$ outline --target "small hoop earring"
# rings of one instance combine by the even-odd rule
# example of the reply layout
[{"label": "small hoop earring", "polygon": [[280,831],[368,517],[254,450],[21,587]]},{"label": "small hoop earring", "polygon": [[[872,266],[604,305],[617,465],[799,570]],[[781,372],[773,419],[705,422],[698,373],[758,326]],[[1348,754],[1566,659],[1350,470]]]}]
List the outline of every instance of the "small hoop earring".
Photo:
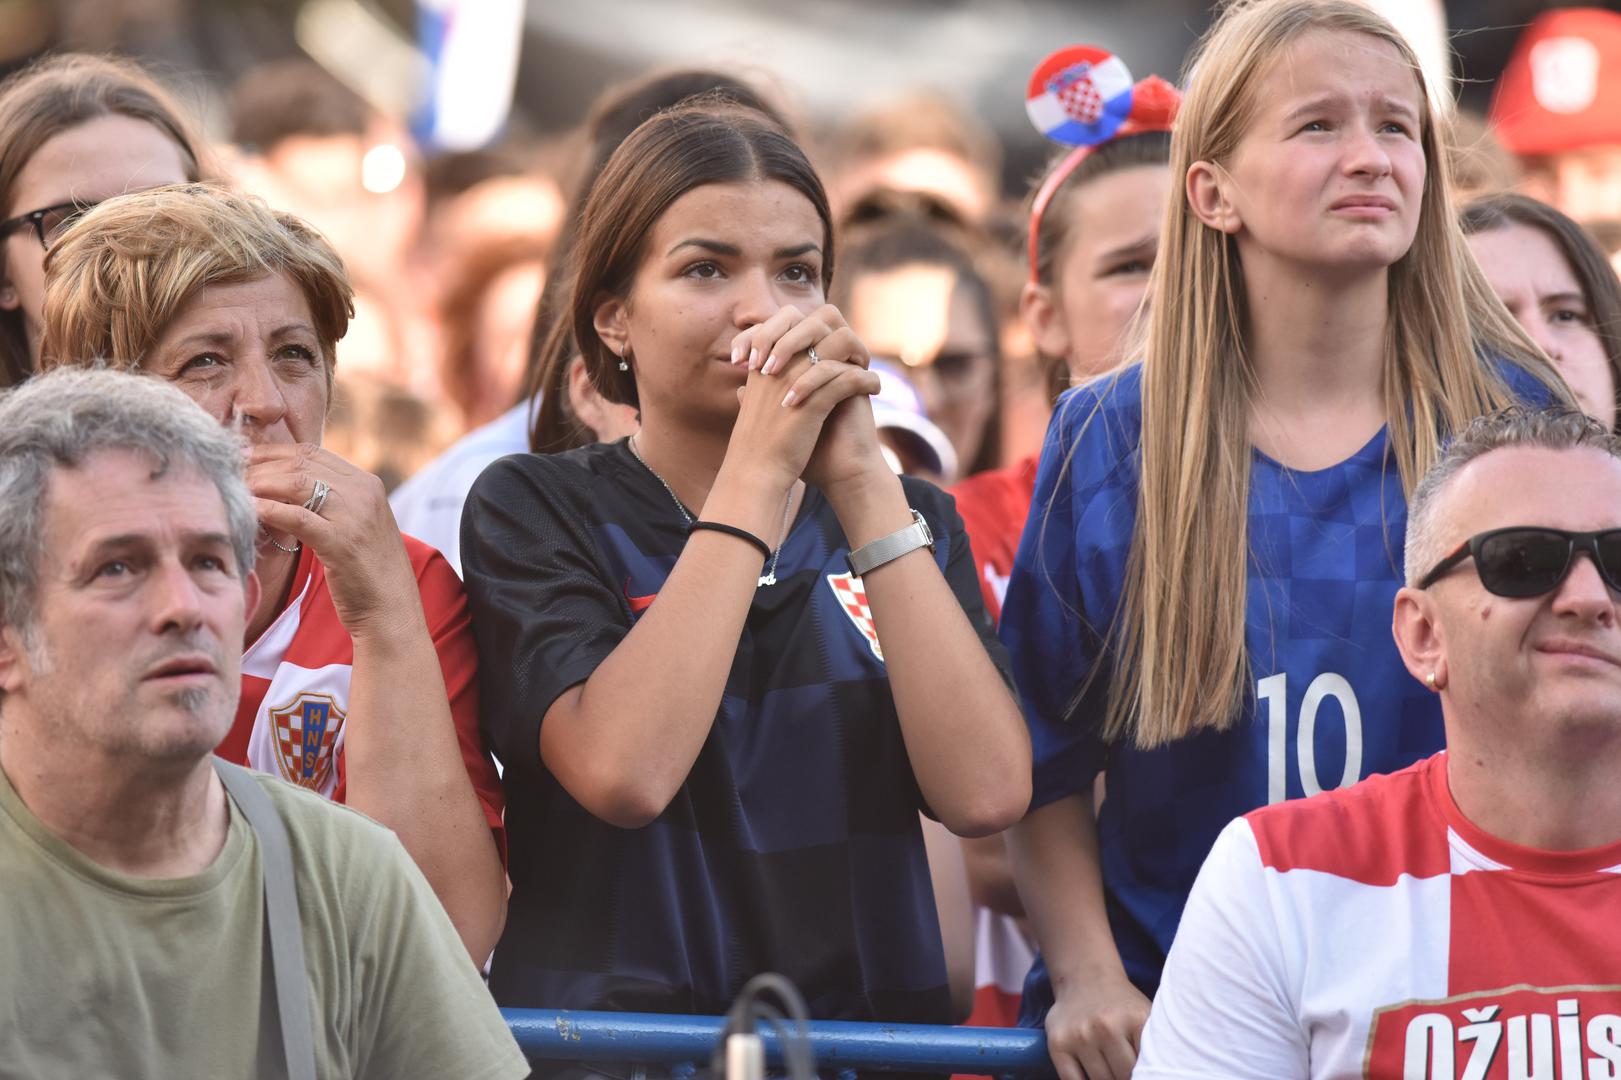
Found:
[{"label": "small hoop earring", "polygon": [[1436,673],[1432,671],[1426,675],[1425,681],[1428,688],[1433,691],[1437,690],[1437,678]]}]

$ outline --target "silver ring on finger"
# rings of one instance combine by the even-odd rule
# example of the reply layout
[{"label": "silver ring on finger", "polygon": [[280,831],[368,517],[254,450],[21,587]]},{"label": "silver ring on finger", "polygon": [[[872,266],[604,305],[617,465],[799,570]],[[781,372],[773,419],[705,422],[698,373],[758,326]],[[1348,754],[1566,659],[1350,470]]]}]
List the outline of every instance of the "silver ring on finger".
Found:
[{"label": "silver ring on finger", "polygon": [[319,515],[330,491],[330,485],[317,478],[314,482],[314,489],[310,498],[303,504],[304,508],[315,514]]},{"label": "silver ring on finger", "polygon": [[810,346],[807,350],[807,354],[809,361],[812,365],[819,363],[821,359],[818,355],[814,346]]}]

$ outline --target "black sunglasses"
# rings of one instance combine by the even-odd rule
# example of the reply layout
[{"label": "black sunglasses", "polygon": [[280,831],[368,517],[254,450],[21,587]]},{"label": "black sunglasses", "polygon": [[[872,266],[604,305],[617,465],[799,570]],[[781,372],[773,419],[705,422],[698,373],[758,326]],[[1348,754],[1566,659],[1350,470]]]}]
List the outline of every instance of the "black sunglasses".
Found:
[{"label": "black sunglasses", "polygon": [[68,202],[35,210],[0,222],[0,237],[6,236],[26,226],[34,229],[42,247],[48,250],[77,219],[93,207],[95,203]]},{"label": "black sunglasses", "polygon": [[1568,574],[1578,550],[1589,552],[1602,579],[1611,590],[1621,592],[1621,528],[1589,532],[1574,532],[1548,527],[1508,527],[1481,533],[1469,538],[1419,581],[1420,589],[1427,588],[1467,557],[1473,557],[1480,582],[1488,592],[1502,597],[1521,598],[1543,595],[1557,588]]}]

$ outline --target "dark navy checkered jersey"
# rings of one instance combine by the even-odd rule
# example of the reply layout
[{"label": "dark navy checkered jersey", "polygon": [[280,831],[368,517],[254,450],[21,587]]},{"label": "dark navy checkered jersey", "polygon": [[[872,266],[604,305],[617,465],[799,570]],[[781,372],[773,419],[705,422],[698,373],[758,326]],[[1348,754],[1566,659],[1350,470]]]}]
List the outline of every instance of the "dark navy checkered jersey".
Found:
[{"label": "dark navy checkered jersey", "polygon": [[[621,442],[554,455],[511,456],[493,465],[473,487],[463,520],[464,567],[479,646],[484,730],[504,763],[512,893],[506,929],[496,952],[490,988],[504,1006],[723,1013],[750,975],[773,969],[796,981],[818,1018],[947,1022],[949,1005],[940,935],[918,818],[922,800],[905,751],[885,670],[848,577],[846,541],[828,501],[810,488],[782,550],[777,584],[756,591],[714,725],[687,780],[663,815],[644,829],[622,830],[593,817],[567,794],[538,758],[542,715],[564,690],[585,680],[631,628],[662,586],[685,542],[685,525],[666,491]],[[983,613],[972,557],[949,495],[907,478],[904,491],[937,537],[935,557],[1001,669],[1007,660]]]},{"label": "dark navy checkered jersey", "polygon": [[[1441,749],[1443,737],[1438,699],[1406,671],[1391,636],[1392,601],[1401,583],[1407,505],[1385,429],[1346,460],[1320,471],[1289,470],[1259,452],[1252,452],[1248,505],[1250,561],[1245,642],[1251,671],[1246,711],[1228,731],[1201,733],[1150,751],[1104,743],[1098,735],[1107,696],[1106,669],[1076,701],[1117,609],[1135,522],[1139,484],[1141,367],[1133,366],[1069,392],[1060,400],[1043,448],[1034,500],[1008,589],[1001,625],[1032,734],[1035,807],[1091,788],[1098,772],[1107,772],[1106,794],[1097,827],[1110,923],[1128,975],[1151,995],[1197,871],[1224,825],[1249,810],[1402,768]],[[1052,998],[1045,971],[1039,964],[1026,988],[1026,1020],[1044,1013]],[[1512,388],[1533,400],[1548,401],[1548,392],[1518,368],[1501,366]]]}]

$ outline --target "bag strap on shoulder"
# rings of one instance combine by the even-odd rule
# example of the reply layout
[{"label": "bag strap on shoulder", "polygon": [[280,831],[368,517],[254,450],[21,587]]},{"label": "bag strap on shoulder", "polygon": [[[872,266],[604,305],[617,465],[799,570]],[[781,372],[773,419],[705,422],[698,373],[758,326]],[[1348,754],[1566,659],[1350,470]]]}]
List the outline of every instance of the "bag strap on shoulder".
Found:
[{"label": "bag strap on shoulder", "polygon": [[314,1044],[309,993],[294,869],[289,838],[281,816],[257,780],[245,769],[214,757],[213,762],[224,786],[257,837],[261,856],[265,911],[271,949],[273,983],[289,1080],[316,1080]]}]

